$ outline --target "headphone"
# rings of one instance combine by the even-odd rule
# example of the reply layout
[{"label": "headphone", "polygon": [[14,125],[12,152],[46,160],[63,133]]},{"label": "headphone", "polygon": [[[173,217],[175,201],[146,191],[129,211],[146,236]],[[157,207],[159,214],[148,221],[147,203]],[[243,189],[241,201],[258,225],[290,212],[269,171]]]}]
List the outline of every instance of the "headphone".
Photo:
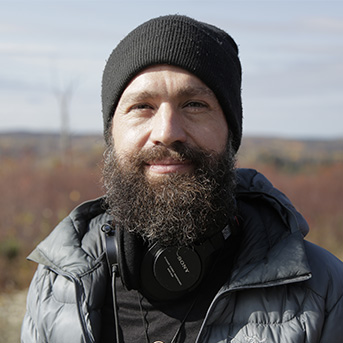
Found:
[{"label": "headphone", "polygon": [[[223,247],[226,240],[231,234],[230,228],[227,225],[222,231],[218,232],[200,244],[194,244],[191,246],[173,247],[163,247],[156,243],[148,248],[142,260],[140,270],[140,290],[143,295],[155,300],[170,300],[179,298],[193,290],[200,284],[213,260],[214,254]],[[105,233],[106,241],[106,255],[111,274],[116,276],[120,275],[121,266],[118,245],[118,237],[114,228],[109,222],[101,226],[101,230]]]}]

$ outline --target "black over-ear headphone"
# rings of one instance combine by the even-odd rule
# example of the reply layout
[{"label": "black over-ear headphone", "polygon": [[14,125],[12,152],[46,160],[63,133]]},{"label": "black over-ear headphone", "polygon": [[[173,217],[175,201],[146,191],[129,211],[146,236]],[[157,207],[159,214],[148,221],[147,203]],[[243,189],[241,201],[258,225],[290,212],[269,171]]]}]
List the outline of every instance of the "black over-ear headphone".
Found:
[{"label": "black over-ear headphone", "polygon": [[[142,260],[140,271],[140,290],[144,295],[156,300],[168,300],[178,298],[195,289],[201,282],[216,252],[220,250],[224,245],[225,240],[232,234],[228,226],[222,231],[218,232],[200,244],[195,244],[188,247],[162,247],[155,243],[148,249]],[[106,254],[111,273],[120,274],[120,254],[118,254],[118,239],[112,224],[108,223],[102,226],[102,230],[106,235]]]}]

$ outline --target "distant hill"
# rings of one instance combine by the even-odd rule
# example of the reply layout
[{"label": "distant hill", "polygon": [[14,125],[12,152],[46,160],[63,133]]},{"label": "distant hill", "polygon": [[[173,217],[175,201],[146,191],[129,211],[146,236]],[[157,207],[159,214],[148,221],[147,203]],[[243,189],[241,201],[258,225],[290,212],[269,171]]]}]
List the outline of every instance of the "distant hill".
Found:
[{"label": "distant hill", "polygon": [[250,137],[248,136],[243,139],[242,145],[239,151],[239,160],[243,163],[253,162],[260,163],[272,163],[277,166],[286,163],[318,164],[337,163],[343,162],[343,139],[322,140],[308,139],[292,139],[261,137]]},{"label": "distant hill", "polygon": [[[343,139],[323,140],[299,140],[279,138],[246,136],[243,140],[238,156],[239,161],[243,164],[252,163],[278,163],[291,162],[322,163],[343,162]],[[0,156],[20,157],[24,154],[32,154],[41,157],[57,155],[61,152],[61,139],[59,134],[53,133],[12,132],[8,133],[0,133]],[[102,135],[90,134],[72,135],[67,142],[68,150],[74,153],[97,153],[102,154],[104,146],[104,141]]]},{"label": "distant hill", "polygon": [[[56,155],[60,154],[62,147],[61,136],[56,133],[26,132],[7,132],[5,133],[0,133],[0,156],[20,156],[24,154],[32,154],[41,157]],[[83,135],[71,135],[66,143],[67,149],[77,152],[91,152],[101,150],[103,150],[104,142],[102,135],[90,134],[85,134]]]}]

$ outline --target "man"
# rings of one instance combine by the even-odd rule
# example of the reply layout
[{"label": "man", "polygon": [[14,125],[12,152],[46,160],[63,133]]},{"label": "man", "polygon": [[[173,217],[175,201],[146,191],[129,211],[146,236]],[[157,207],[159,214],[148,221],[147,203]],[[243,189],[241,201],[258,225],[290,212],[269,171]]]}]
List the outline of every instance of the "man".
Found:
[{"label": "man", "polygon": [[22,328],[22,342],[212,342],[339,343],[343,336],[343,264],[328,252],[304,240],[309,227],[284,195],[277,190],[260,174],[253,170],[235,169],[235,155],[240,145],[242,132],[241,71],[237,46],[230,36],[216,27],[182,16],[175,15],[152,19],[138,27],[122,40],[112,53],[104,70],[102,90],[103,114],[107,147],[104,166],[105,197],[80,205],[36,248],[29,258],[40,263],[29,290],[27,311]]}]

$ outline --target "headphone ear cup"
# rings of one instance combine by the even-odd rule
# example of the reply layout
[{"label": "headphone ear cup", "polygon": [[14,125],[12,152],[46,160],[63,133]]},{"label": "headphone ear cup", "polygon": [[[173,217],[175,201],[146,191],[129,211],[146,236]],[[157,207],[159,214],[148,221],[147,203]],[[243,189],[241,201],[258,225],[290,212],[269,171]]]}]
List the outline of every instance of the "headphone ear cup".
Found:
[{"label": "headphone ear cup", "polygon": [[164,248],[160,247],[155,243],[147,252],[143,259],[141,267],[141,291],[151,298],[156,299],[163,299],[163,300],[179,298],[197,286],[200,282],[203,271],[202,261],[195,249],[187,247],[168,247]]}]

